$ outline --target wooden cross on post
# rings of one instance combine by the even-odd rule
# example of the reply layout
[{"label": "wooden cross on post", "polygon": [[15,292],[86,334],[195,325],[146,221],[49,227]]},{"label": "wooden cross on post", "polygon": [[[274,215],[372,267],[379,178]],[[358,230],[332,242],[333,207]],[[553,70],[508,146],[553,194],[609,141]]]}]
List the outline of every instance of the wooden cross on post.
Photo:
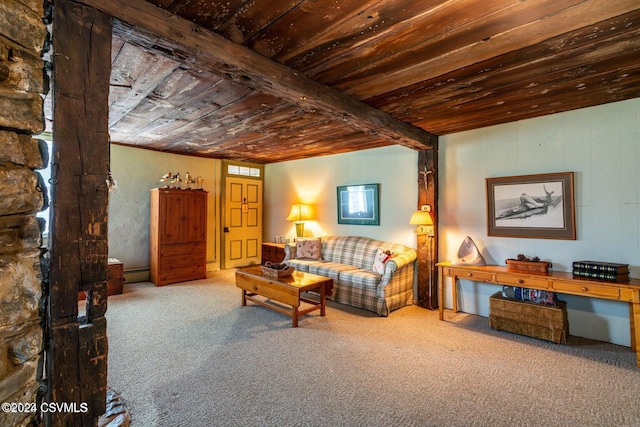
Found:
[{"label": "wooden cross on post", "polygon": [[427,190],[428,190],[428,176],[429,174],[433,174],[433,171],[429,170],[427,170],[427,166],[425,163],[424,168],[424,170],[423,171],[419,171],[419,174],[423,176],[422,177],[424,184],[424,189]]},{"label": "wooden cross on post", "polygon": [[[418,204],[417,209],[424,205],[428,205],[432,207],[431,214],[434,225],[434,235],[429,237],[428,245],[430,250],[418,250],[417,268],[418,270],[418,305],[425,308],[434,309],[438,308],[437,285],[437,281],[435,265],[438,259],[438,237],[437,226],[438,222],[437,193],[438,188],[437,181],[437,156],[438,146],[436,141],[431,149],[420,151],[418,158]],[[430,174],[432,186],[428,185],[429,179]],[[423,246],[419,244],[419,249]]]}]

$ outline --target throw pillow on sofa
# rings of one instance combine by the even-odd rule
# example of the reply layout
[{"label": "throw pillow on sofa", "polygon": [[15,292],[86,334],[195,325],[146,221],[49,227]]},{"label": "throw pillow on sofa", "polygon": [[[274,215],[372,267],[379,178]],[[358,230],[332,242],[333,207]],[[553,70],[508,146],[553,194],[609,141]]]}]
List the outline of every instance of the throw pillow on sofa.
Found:
[{"label": "throw pillow on sofa", "polygon": [[301,259],[321,259],[321,239],[298,239],[296,242],[296,258]]},{"label": "throw pillow on sofa", "polygon": [[379,247],[376,251],[373,267],[372,266],[373,271],[379,274],[384,274],[385,264],[391,257],[390,251],[383,251]]}]

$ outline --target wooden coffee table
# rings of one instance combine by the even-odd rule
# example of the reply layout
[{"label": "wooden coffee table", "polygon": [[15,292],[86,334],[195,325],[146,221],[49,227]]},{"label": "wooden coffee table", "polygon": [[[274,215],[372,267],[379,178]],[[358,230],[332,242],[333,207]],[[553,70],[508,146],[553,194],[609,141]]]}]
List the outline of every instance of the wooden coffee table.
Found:
[{"label": "wooden coffee table", "polygon": [[[248,300],[292,317],[292,326],[297,328],[299,317],[316,310],[320,310],[320,315],[325,317],[326,305],[326,295],[331,293],[333,285],[333,279],[327,277],[296,271],[290,276],[278,278],[264,276],[260,266],[254,266],[236,270],[236,286],[242,289],[242,306],[246,306]],[[320,294],[320,300],[316,301],[302,296],[301,292],[316,291]],[[309,308],[299,309],[301,301],[311,305]]]}]

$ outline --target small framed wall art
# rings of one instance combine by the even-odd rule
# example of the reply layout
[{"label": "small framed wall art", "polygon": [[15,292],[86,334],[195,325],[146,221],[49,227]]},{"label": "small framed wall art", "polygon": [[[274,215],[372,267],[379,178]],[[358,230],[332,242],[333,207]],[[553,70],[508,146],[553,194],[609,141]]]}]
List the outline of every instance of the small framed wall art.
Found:
[{"label": "small framed wall art", "polygon": [[574,187],[573,172],[556,173],[490,178],[486,178],[487,212],[488,236],[527,238],[558,239],[576,240],[576,234],[574,199]]},{"label": "small framed wall art", "polygon": [[338,224],[371,225],[380,225],[379,208],[379,184],[364,184],[362,185],[350,185],[337,187],[337,204]]}]

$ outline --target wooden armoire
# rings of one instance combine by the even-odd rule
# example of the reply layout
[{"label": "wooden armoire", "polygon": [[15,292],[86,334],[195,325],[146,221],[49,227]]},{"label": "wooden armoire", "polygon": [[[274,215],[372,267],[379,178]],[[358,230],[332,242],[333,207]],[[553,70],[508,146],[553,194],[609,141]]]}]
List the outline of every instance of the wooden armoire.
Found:
[{"label": "wooden armoire", "polygon": [[191,280],[202,279],[206,277],[206,256],[207,192],[202,190],[176,189],[159,188],[151,190],[150,253],[150,279],[157,286]]}]

